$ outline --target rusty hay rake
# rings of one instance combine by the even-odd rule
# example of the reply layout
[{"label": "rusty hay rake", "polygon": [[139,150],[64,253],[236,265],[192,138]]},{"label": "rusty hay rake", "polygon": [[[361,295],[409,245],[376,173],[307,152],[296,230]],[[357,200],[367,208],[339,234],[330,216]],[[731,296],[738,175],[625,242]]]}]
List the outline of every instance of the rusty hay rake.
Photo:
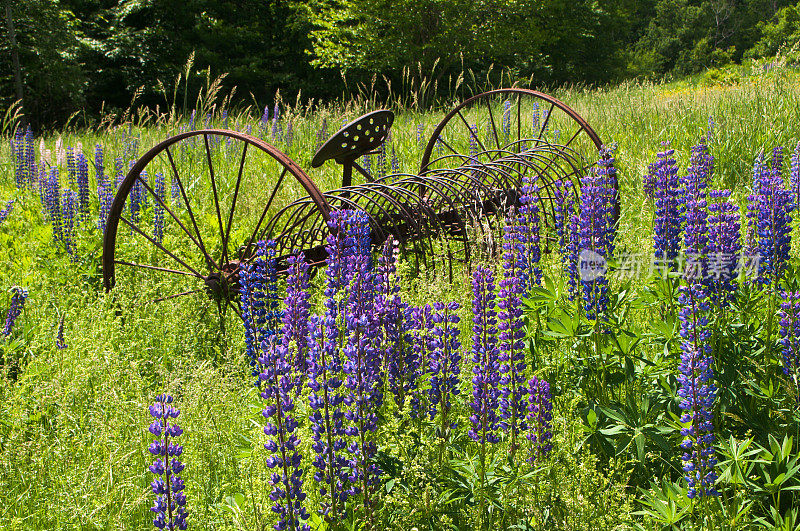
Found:
[{"label": "rusty hay rake", "polygon": [[340,209],[361,209],[369,215],[373,245],[379,245],[394,236],[404,254],[412,257],[418,267],[429,269],[445,268],[452,279],[453,263],[471,261],[469,236],[473,231],[488,237],[500,218],[517,206],[524,176],[535,177],[543,235],[552,234],[556,219],[556,186],[566,187],[574,199],[580,194],[580,179],[596,160],[601,141],[589,124],[568,106],[547,94],[525,89],[500,89],[474,96],[454,108],[436,125],[424,150],[417,174],[392,174],[376,179],[357,162],[361,156],[375,154],[390,134],[394,114],[386,110],[373,111],[345,125],[319,148],[310,163],[315,169],[331,159],[342,166],[341,185],[323,193],[301,167],[278,149],[258,138],[236,131],[213,129],[184,132],[164,140],[148,151],[130,168],[111,205],[104,237],[103,260],[104,285],[108,291],[123,279],[139,286],[136,274],[160,275],[164,280],[150,299],[156,302],[203,292],[236,311],[240,270],[253,258],[256,241],[274,239],[279,270],[285,269],[287,256],[301,251],[311,265],[323,265],[330,212]]}]

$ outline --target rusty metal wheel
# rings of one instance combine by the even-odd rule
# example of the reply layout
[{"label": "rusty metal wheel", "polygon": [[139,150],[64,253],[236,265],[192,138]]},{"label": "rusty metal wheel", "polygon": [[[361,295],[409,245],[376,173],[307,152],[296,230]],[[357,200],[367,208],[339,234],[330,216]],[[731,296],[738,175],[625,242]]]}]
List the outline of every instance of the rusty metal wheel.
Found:
[{"label": "rusty metal wheel", "polygon": [[444,117],[434,130],[424,152],[420,165],[421,174],[440,167],[453,167],[452,161],[443,162],[442,158],[448,155],[457,155],[467,160],[471,157],[482,161],[491,160],[541,146],[552,146],[556,150],[586,157],[591,161],[602,144],[600,138],[584,119],[564,103],[549,95],[529,89],[510,88],[490,91],[471,97],[458,105]]},{"label": "rusty metal wheel", "polygon": [[[471,97],[451,110],[435,128],[423,154],[420,166],[420,175],[431,180],[439,180],[445,175],[468,197],[473,197],[477,215],[491,225],[491,218],[480,213],[496,213],[502,216],[518,204],[519,192],[524,176],[536,177],[536,193],[544,231],[551,234],[556,222],[556,189],[567,190],[574,199],[580,194],[580,180],[597,160],[602,143],[598,135],[578,113],[556,98],[534,90],[511,88],[490,91]],[[619,196],[615,194],[615,219],[619,218]]]},{"label": "rusty metal wheel", "polygon": [[[261,239],[277,237],[266,229],[274,214],[300,197],[307,197],[312,207],[324,221],[330,218],[328,204],[311,179],[289,157],[258,138],[234,131],[210,129],[187,132],[168,138],[148,151],[133,165],[121,184],[110,209],[104,237],[103,264],[104,285],[108,291],[122,281],[141,287],[141,292],[153,302],[199,294],[206,295],[217,301],[221,311],[230,305],[236,312],[240,270],[254,255],[255,243]],[[278,253],[283,255],[307,248],[303,243],[284,239],[278,245]]]}]

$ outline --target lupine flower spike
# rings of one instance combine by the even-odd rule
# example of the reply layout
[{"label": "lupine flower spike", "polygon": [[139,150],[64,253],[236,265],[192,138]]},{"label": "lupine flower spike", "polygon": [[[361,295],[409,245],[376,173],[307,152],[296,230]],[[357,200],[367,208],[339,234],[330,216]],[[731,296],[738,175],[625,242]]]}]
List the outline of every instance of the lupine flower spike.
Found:
[{"label": "lupine flower spike", "polygon": [[267,420],[263,431],[269,438],[264,447],[271,453],[266,462],[267,467],[272,470],[270,477],[271,492],[269,497],[274,503],[271,510],[279,516],[278,522],[273,526],[276,531],[287,530],[308,530],[309,526],[300,524],[300,519],[305,520],[310,517],[304,506],[306,495],[302,489],[302,457],[298,450],[300,439],[297,433],[298,423],[294,415],[294,391],[295,381],[288,349],[273,336],[261,342],[262,355],[258,361],[262,371],[259,377],[261,381],[261,396],[267,403],[262,413]]},{"label": "lupine flower spike", "polygon": [[452,398],[460,393],[458,383],[459,379],[461,355],[460,330],[457,326],[460,320],[456,312],[460,306],[457,302],[442,303],[437,301],[433,306],[432,323],[433,321],[430,361],[430,418],[433,419],[438,412],[440,419],[439,427],[442,446],[446,445],[449,430],[455,428],[456,423],[450,421],[450,413],[452,406]]},{"label": "lupine flower spike", "polygon": [[152,490],[156,497],[155,504],[151,509],[156,515],[152,522],[157,529],[177,530],[187,530],[186,497],[184,491],[184,483],[178,474],[184,470],[184,464],[178,460],[184,448],[171,440],[179,436],[184,432],[174,421],[179,415],[179,410],[172,406],[173,397],[167,394],[161,394],[155,397],[155,402],[148,408],[151,415],[155,419],[148,429],[156,438],[147,449],[156,459],[148,469],[158,477],[151,484]]},{"label": "lupine flower spike", "polygon": [[678,169],[674,156],[674,149],[670,148],[669,142],[661,143],[665,150],[658,154],[657,168],[655,174],[654,193],[655,209],[654,232],[654,249],[656,258],[666,261],[667,265],[678,256],[682,226],[682,218],[680,210],[680,189],[678,175]]},{"label": "lupine flower spike", "polygon": [[0,224],[2,224],[7,218],[11,212],[15,201],[10,199],[1,210],[0,208]]},{"label": "lupine flower spike", "polygon": [[528,381],[528,424],[529,428],[528,439],[530,443],[530,453],[529,462],[535,463],[546,457],[552,449],[550,441],[552,437],[551,425],[552,419],[552,399],[548,382],[534,377]]},{"label": "lupine flower spike", "polygon": [[308,342],[309,338],[308,325],[310,302],[310,294],[308,282],[308,271],[309,267],[302,254],[290,256],[288,260],[289,271],[285,301],[285,308],[282,319],[282,342],[291,357],[289,361],[297,378],[296,389],[298,395],[301,390],[302,383],[308,370]]},{"label": "lupine flower spike", "polygon": [[344,503],[355,491],[351,484],[355,479],[348,471],[355,467],[345,456],[345,435],[341,373],[341,349],[340,319],[344,319],[345,314],[343,297],[346,292],[347,261],[351,250],[347,244],[346,230],[347,211],[334,211],[329,222],[330,232],[327,237],[326,282],[323,319],[312,318],[309,324],[309,368],[308,385],[311,390],[309,404],[312,411],[309,417],[315,455],[313,465],[316,469],[314,476],[321,497],[319,513],[333,519],[341,518],[344,510]]},{"label": "lupine flower spike", "polygon": [[61,350],[66,349],[67,347],[64,336],[64,317],[63,314],[59,320],[59,323],[56,336],[56,347]]},{"label": "lupine flower spike", "polygon": [[488,442],[495,443],[499,440],[496,433],[498,426],[498,403],[500,375],[498,358],[496,297],[493,272],[479,265],[473,274],[472,284],[473,290],[473,313],[472,370],[473,398],[470,404],[473,413],[469,418],[472,424],[468,434],[471,439],[484,445]]},{"label": "lupine flower spike", "polygon": [[12,289],[13,293],[11,299],[10,305],[7,311],[5,325],[2,334],[7,337],[11,335],[15,323],[17,319],[22,312],[26,301],[28,297],[28,292],[26,288],[14,287]]},{"label": "lupine flower spike", "polygon": [[679,382],[680,407],[684,412],[681,421],[686,427],[682,428],[681,433],[684,437],[681,447],[685,452],[682,457],[688,486],[688,494],[689,498],[718,495],[714,486],[717,476],[714,470],[716,461],[714,457],[713,408],[716,392],[713,377],[711,347],[709,343],[710,331],[707,315],[709,307],[701,282],[696,282],[680,288],[679,302],[680,306],[679,315],[681,323],[681,356]]},{"label": "lupine flower spike", "polygon": [[346,376],[344,385],[350,392],[345,397],[345,403],[348,407],[344,417],[350,423],[345,432],[354,439],[349,448],[354,457],[357,477],[360,481],[368,526],[373,526],[374,494],[381,471],[374,459],[377,448],[375,441],[375,433],[378,427],[377,411],[383,402],[380,386],[380,356],[376,344],[379,326],[375,304],[375,274],[371,264],[369,219],[364,212],[356,211],[350,214],[347,235],[354,245],[354,252],[349,259],[349,268],[352,273],[348,295],[345,325],[346,341],[344,351],[346,361],[342,367]]},{"label": "lupine flower spike", "polygon": [[797,292],[784,292],[779,312],[780,322],[780,332],[783,357],[784,362],[783,373],[793,381],[798,403],[800,403],[800,291]]},{"label": "lupine flower spike", "polygon": [[498,295],[498,314],[500,378],[501,399],[500,404],[501,427],[511,435],[511,454],[516,451],[520,432],[526,430],[525,419],[526,402],[524,396],[527,392],[525,385],[525,372],[523,316],[522,301],[523,289],[514,244],[516,238],[513,225],[506,225],[505,230],[503,248],[503,274]]}]

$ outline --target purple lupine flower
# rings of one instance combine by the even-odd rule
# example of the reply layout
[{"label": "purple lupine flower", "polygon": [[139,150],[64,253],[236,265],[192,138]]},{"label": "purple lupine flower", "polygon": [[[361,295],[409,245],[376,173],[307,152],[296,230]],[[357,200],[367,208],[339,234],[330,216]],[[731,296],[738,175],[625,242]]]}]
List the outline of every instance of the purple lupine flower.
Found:
[{"label": "purple lupine flower", "polygon": [[62,315],[59,321],[59,324],[57,329],[55,345],[60,350],[67,349],[67,344],[65,343],[64,332],[64,316]]},{"label": "purple lupine flower", "polygon": [[643,189],[645,196],[651,199],[654,199],[654,192],[656,183],[657,173],[660,164],[656,162],[648,164],[648,170],[646,174],[642,177],[643,185]]},{"label": "purple lupine flower", "polygon": [[440,438],[446,443],[448,429],[454,428],[456,424],[450,422],[451,399],[460,393],[458,384],[460,369],[461,353],[460,330],[457,326],[460,320],[456,312],[461,305],[457,302],[450,302],[446,304],[437,301],[433,306],[431,320],[433,324],[431,343],[430,362],[430,385],[429,396],[430,406],[429,413],[432,420],[438,412],[440,416]]},{"label": "purple lupine flower", "polygon": [[[127,200],[130,213],[130,221],[135,225],[139,223],[139,214],[143,207],[142,189],[141,184],[137,178],[130,190]],[[143,169],[142,174],[147,173]],[[133,165],[133,161],[131,161],[131,166]]]},{"label": "purple lupine flower", "polygon": [[387,175],[386,161],[386,147],[385,143],[379,146],[378,149],[376,165],[376,180],[380,180]]},{"label": "purple lupine flower", "polygon": [[61,203],[61,194],[60,187],[59,172],[57,166],[50,169],[50,174],[45,187],[45,194],[44,201],[49,220],[52,226],[54,241],[56,243],[63,241]]},{"label": "purple lupine flower", "polygon": [[342,517],[345,502],[349,496],[355,494],[355,490],[352,486],[354,463],[346,457],[344,414],[342,410],[343,396],[339,371],[333,369],[329,355],[332,349],[338,349],[339,335],[337,329],[334,338],[328,331],[336,327],[329,324],[330,315],[326,314],[322,320],[316,316],[311,316],[309,323],[309,362],[308,385],[311,390],[309,397],[309,405],[312,411],[309,418],[313,442],[311,447],[315,453],[312,463],[315,468],[314,480],[319,487],[320,501],[319,513],[335,520]]},{"label": "purple lupine flower", "polygon": [[256,255],[252,263],[242,269],[240,285],[240,296],[245,333],[246,352],[254,369],[254,374],[258,374],[257,361],[261,354],[261,344],[276,334],[279,328],[280,316],[277,289],[277,279],[275,253],[275,241],[259,241],[256,248]]},{"label": "purple lupine flower", "polygon": [[308,282],[309,272],[309,266],[302,254],[290,256],[288,260],[288,272],[285,302],[285,308],[282,319],[282,343],[292,357],[289,361],[297,378],[296,386],[299,393],[308,368],[308,343],[309,337],[308,324],[311,295]]},{"label": "purple lupine flower", "polygon": [[177,178],[173,176],[170,181],[170,197],[172,205],[181,205],[181,193],[180,184]]},{"label": "purple lupine flower", "polygon": [[731,190],[711,190],[709,194],[708,216],[707,220],[708,228],[708,266],[707,271],[710,294],[713,301],[717,306],[723,307],[735,297],[736,263],[736,257],[741,250],[740,235],[740,216],[738,207],[729,201]]},{"label": "purple lupine flower", "polygon": [[382,395],[380,387],[380,355],[376,347],[379,323],[375,306],[375,273],[371,265],[369,238],[370,231],[368,215],[361,211],[350,212],[347,237],[353,241],[355,252],[349,257],[348,264],[352,274],[348,294],[345,323],[345,346],[343,352],[346,360],[342,368],[346,376],[344,384],[349,391],[344,401],[348,407],[344,416],[350,423],[345,432],[355,439],[349,447],[354,457],[356,468],[354,473],[360,481],[367,520],[372,527],[374,494],[381,471],[374,459],[377,448],[374,434],[377,429],[377,411],[382,403]]},{"label": "purple lupine flower", "polygon": [[759,171],[758,192],[751,197],[755,203],[751,208],[751,212],[755,212],[755,226],[758,237],[756,251],[760,258],[760,265],[758,273],[758,280],[763,283],[777,285],[789,260],[789,255],[791,243],[791,213],[794,208],[791,192],[785,188],[781,172],[781,163],[775,161],[779,159],[777,151],[771,171]]},{"label": "purple lupine flower", "polygon": [[115,160],[115,190],[119,189],[120,186],[125,176],[123,172],[124,166],[124,159],[121,157],[117,157]]},{"label": "purple lupine flower", "polygon": [[792,192],[792,196],[795,206],[800,205],[800,142],[798,142],[791,157],[790,178],[790,188]]},{"label": "purple lupine flower", "polygon": [[582,177],[580,215],[576,217],[578,228],[577,254],[585,313],[587,318],[592,320],[601,318],[608,306],[608,279],[605,274],[606,264],[614,251],[615,228],[613,224],[613,167],[614,160],[610,151],[601,148],[601,155],[595,170]]},{"label": "purple lupine flower", "polygon": [[431,355],[433,344],[433,308],[429,303],[424,306],[416,307],[410,307],[410,326],[412,330],[412,342],[413,362],[415,366],[415,373],[409,375],[407,394],[410,398],[411,416],[416,419],[422,419],[429,410],[428,394],[420,392],[418,383],[425,380],[429,379],[431,363]]},{"label": "purple lupine flower", "polygon": [[306,495],[302,488],[302,457],[298,450],[301,441],[297,433],[298,423],[293,412],[294,408],[295,383],[289,351],[274,335],[262,341],[260,346],[262,354],[259,358],[261,389],[261,396],[267,403],[262,413],[266,420],[263,431],[270,439],[263,445],[271,454],[266,461],[267,467],[272,470],[270,477],[271,492],[269,497],[274,503],[270,509],[279,516],[278,523],[272,527],[277,531],[288,529],[292,531],[311,529],[306,525],[299,522],[308,519],[309,515],[304,506]]},{"label": "purple lupine flower", "polygon": [[313,442],[312,447],[317,455],[313,461],[316,470],[314,478],[318,485],[322,499],[319,513],[335,520],[343,514],[345,501],[357,491],[351,484],[358,478],[351,472],[356,465],[345,457],[345,437],[344,414],[341,407],[344,399],[340,375],[342,364],[343,334],[339,333],[344,326],[346,315],[347,291],[349,284],[349,258],[352,251],[352,240],[348,245],[347,230],[349,211],[333,211],[329,222],[330,232],[326,239],[326,282],[323,319],[312,318],[309,327],[309,370],[308,385],[311,390],[309,404],[312,410],[310,417]]},{"label": "purple lupine flower", "polygon": [[654,231],[654,249],[657,259],[672,262],[678,255],[682,229],[682,218],[680,210],[680,199],[681,193],[678,176],[678,168],[674,158],[674,149],[669,147],[669,142],[663,142],[664,151],[658,153],[658,157],[654,193],[655,208]]},{"label": "purple lupine flower", "polygon": [[779,313],[780,321],[780,332],[783,358],[784,362],[783,371],[786,376],[793,379],[798,400],[800,403],[800,291],[795,292],[783,292]]},{"label": "purple lupine flower", "polygon": [[13,199],[6,202],[5,206],[0,210],[0,224],[2,224],[7,218],[11,212],[13,208],[15,201]]},{"label": "purple lupine flower", "polygon": [[[139,209],[144,210],[148,208],[150,195],[147,191],[146,183],[149,187],[149,174],[143,169],[135,182],[134,186],[138,191]],[[135,161],[131,160],[131,166],[134,166]]]},{"label": "purple lupine flower", "polygon": [[89,207],[89,185],[88,162],[83,153],[79,152],[76,157],[76,176],[78,189],[79,207],[79,211],[82,217],[88,215]]},{"label": "purple lupine flower", "polygon": [[478,265],[473,275],[472,283],[473,293],[473,318],[472,367],[473,400],[469,403],[473,413],[469,418],[472,425],[468,433],[470,438],[482,444],[498,442],[497,432],[499,420],[497,413],[499,402],[500,366],[498,359],[496,298],[493,271]]},{"label": "purple lupine flower", "polygon": [[259,130],[261,135],[259,135],[262,139],[265,137],[267,129],[269,122],[269,106],[265,104],[264,110],[261,117]]},{"label": "purple lupine flower", "polygon": [[709,116],[708,121],[708,125],[706,133],[706,137],[709,143],[710,142],[714,139],[715,128],[715,124],[716,125],[714,121],[713,116]]},{"label": "purple lupine flower", "polygon": [[105,175],[104,158],[104,151],[102,145],[98,143],[95,146],[95,160],[94,164],[95,168],[96,179],[98,186],[102,183],[107,183],[107,176]]},{"label": "purple lupine flower", "polygon": [[280,140],[282,135],[279,121],[280,113],[279,103],[276,101],[273,112],[272,124],[272,128],[271,132],[273,141]]},{"label": "purple lupine flower", "polygon": [[23,310],[26,301],[28,297],[28,292],[27,288],[15,287],[12,290],[12,295],[9,308],[8,307],[4,328],[1,334],[7,337],[11,335],[15,322]]},{"label": "purple lupine flower", "polygon": [[316,138],[317,142],[316,144],[315,151],[319,149],[326,140],[328,136],[327,129],[327,120],[324,116],[320,128],[317,132]]},{"label": "purple lupine flower", "polygon": [[527,437],[530,443],[530,449],[529,462],[533,464],[546,457],[550,452],[552,448],[550,441],[552,437],[551,425],[552,419],[552,400],[549,383],[534,376],[528,383],[528,395],[527,416],[529,431]]},{"label": "purple lupine flower", "polygon": [[434,146],[435,152],[437,157],[440,158],[444,155],[444,142],[442,141],[441,134],[437,135]]},{"label": "purple lupine flower", "polygon": [[505,100],[503,104],[502,123],[502,129],[503,135],[506,139],[510,135],[511,121],[511,100]]},{"label": "purple lupine flower", "polygon": [[15,133],[15,138],[12,144],[12,154],[16,160],[15,168],[15,183],[17,188],[21,189],[25,186],[27,167],[25,157],[25,132],[20,128],[18,128]]},{"label": "purple lupine flower", "polygon": [[374,180],[372,170],[372,166],[371,155],[367,154],[363,154],[361,158],[361,164],[367,175],[369,180]]},{"label": "purple lupine flower", "polygon": [[155,174],[154,191],[156,198],[154,199],[153,210],[153,220],[154,240],[159,243],[163,242],[164,230],[164,217],[165,213],[163,205],[165,201],[165,184],[163,174],[159,172]]},{"label": "purple lupine flower", "polygon": [[746,254],[753,255],[757,252],[759,243],[758,230],[759,197],[761,193],[761,183],[766,180],[769,180],[769,170],[764,160],[763,153],[759,153],[754,162],[753,168],[752,185],[752,193],[747,196],[747,205],[746,216],[747,220],[746,249]]},{"label": "purple lupine flower", "polygon": [[524,293],[515,246],[515,242],[518,238],[513,225],[508,225],[504,228],[503,251],[503,276],[498,294],[498,315],[500,378],[501,397],[500,402],[500,427],[511,434],[511,453],[516,452],[519,433],[527,429],[525,423],[526,395],[525,378],[526,366],[524,352],[524,341],[522,297]]},{"label": "purple lupine flower", "polygon": [[287,147],[291,147],[293,140],[294,135],[294,131],[293,120],[290,119],[287,125],[287,127],[285,139]]},{"label": "purple lupine flower", "polygon": [[694,146],[692,150],[692,154],[686,175],[681,178],[682,186],[682,216],[685,222],[684,229],[684,246],[686,257],[684,276],[691,281],[705,282],[707,278],[708,230],[707,219],[708,215],[707,194],[707,172],[702,151],[703,147]]},{"label": "purple lupine flower", "polygon": [[549,186],[547,192],[552,194],[552,204],[554,219],[554,226],[560,259],[567,281],[569,298],[572,300],[577,290],[577,235],[578,231],[577,222],[574,215],[575,211],[575,192],[572,182],[568,179],[555,179]]},{"label": "purple lupine flower", "polygon": [[424,130],[425,126],[424,123],[418,123],[416,129],[416,139],[417,145],[420,149],[424,147]]},{"label": "purple lupine flower", "polygon": [[549,112],[547,109],[543,109],[541,115],[542,124],[540,134],[540,136],[544,134],[546,131],[549,125],[549,119],[548,121]]},{"label": "purple lupine flower", "polygon": [[100,183],[98,190],[99,207],[98,214],[98,229],[104,233],[114,196],[114,191],[110,182]]},{"label": "purple lupine flower", "polygon": [[415,362],[418,358],[414,355],[411,334],[413,327],[413,320],[407,304],[403,302],[399,294],[400,288],[396,272],[396,265],[399,252],[398,243],[394,237],[389,237],[383,244],[375,275],[376,302],[379,324],[378,349],[381,357],[380,368],[381,385],[384,381],[393,394],[397,405],[402,409],[409,380],[414,378],[418,367]]},{"label": "purple lupine flower", "polygon": [[479,149],[477,136],[478,130],[477,124],[472,123],[469,127],[469,145],[470,165],[477,164],[477,157]]},{"label": "purple lupine flower", "polygon": [[173,397],[168,394],[158,394],[149,409],[150,415],[155,419],[148,429],[156,438],[147,449],[156,458],[148,469],[157,476],[151,483],[152,491],[156,496],[155,503],[151,510],[156,514],[153,523],[156,528],[171,530],[178,529],[183,530],[187,529],[187,519],[185,488],[183,481],[178,475],[186,466],[177,458],[183,453],[183,447],[170,441],[184,432],[173,419],[179,416],[180,411],[172,405]]},{"label": "purple lupine flower", "polygon": [[61,202],[61,217],[61,233],[64,246],[72,261],[77,261],[76,240],[75,242],[78,208],[78,195],[72,190],[68,188],[63,191]]},{"label": "purple lupine flower", "polygon": [[391,168],[392,174],[398,174],[400,171],[400,166],[399,161],[396,154],[394,145],[392,145]]},{"label": "purple lupine flower", "polygon": [[713,408],[716,392],[716,388],[713,382],[713,366],[712,350],[709,343],[710,333],[708,316],[709,308],[706,295],[701,282],[695,282],[680,288],[679,301],[680,306],[679,315],[681,323],[681,355],[678,396],[681,398],[680,407],[684,412],[680,422],[687,426],[681,429],[681,433],[684,437],[681,447],[685,452],[682,457],[688,485],[688,498],[718,495],[714,486],[717,476],[714,470],[716,461],[714,457]]},{"label": "purple lupine flower", "polygon": [[532,136],[535,136],[539,127],[540,119],[539,110],[539,106],[538,102],[534,102],[533,107],[531,120],[532,130]]},{"label": "purple lupine flower", "polygon": [[[30,124],[28,124],[25,136],[25,171],[26,177],[25,184],[32,188],[37,176],[37,169],[35,157],[35,139]],[[40,156],[44,156],[43,152]]]},{"label": "purple lupine flower", "polygon": [[68,177],[68,187],[74,190],[77,188],[76,165],[75,153],[74,149],[69,145],[66,150],[66,157]]}]

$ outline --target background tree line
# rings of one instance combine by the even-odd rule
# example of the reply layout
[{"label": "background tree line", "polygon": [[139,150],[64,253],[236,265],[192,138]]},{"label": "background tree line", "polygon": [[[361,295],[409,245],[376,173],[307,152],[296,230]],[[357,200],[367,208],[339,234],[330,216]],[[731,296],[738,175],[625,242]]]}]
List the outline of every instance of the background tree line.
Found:
[{"label": "background tree line", "polygon": [[236,86],[236,101],[261,106],[273,103],[277,89],[285,100],[293,102],[299,92],[306,98],[325,100],[349,95],[377,73],[398,88],[412,75],[429,80],[434,94],[462,71],[482,80],[504,72],[516,79],[534,79],[537,86],[570,83],[602,84],[634,76],[656,78],[672,72],[681,76],[755,56],[775,54],[782,45],[790,48],[800,40],[800,3],[779,0],[182,0],[4,0],[3,36],[0,40],[0,107],[5,109],[22,95],[26,116],[38,128],[61,124],[76,111],[96,118],[101,112],[127,109],[135,97],[140,104],[190,108],[206,81],[200,70],[212,76],[227,73],[219,89],[228,94]]}]

